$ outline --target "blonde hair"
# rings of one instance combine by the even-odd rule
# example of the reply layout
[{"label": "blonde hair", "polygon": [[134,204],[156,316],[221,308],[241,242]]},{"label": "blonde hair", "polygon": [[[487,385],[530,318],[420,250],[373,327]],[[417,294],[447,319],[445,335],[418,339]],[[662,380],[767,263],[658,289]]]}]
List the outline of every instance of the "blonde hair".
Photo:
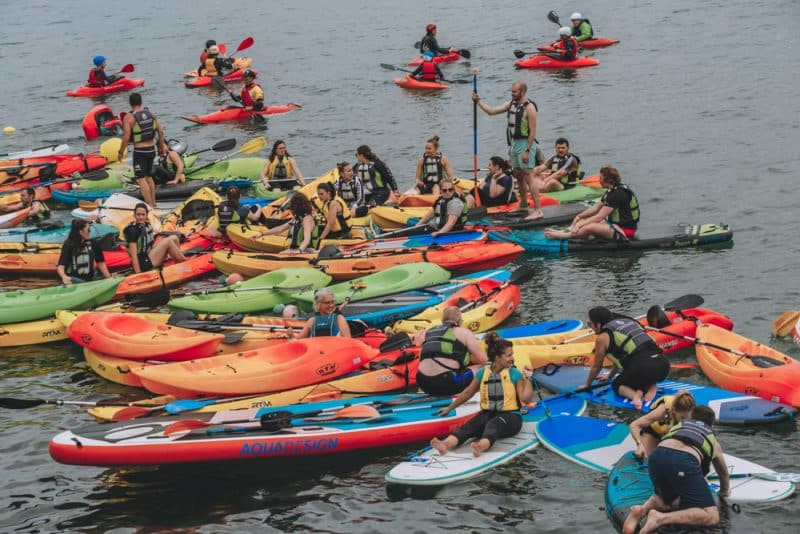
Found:
[{"label": "blonde hair", "polygon": [[691,393],[687,390],[681,390],[674,397],[671,408],[673,412],[679,411],[680,412],[690,412],[696,407],[696,402]]}]

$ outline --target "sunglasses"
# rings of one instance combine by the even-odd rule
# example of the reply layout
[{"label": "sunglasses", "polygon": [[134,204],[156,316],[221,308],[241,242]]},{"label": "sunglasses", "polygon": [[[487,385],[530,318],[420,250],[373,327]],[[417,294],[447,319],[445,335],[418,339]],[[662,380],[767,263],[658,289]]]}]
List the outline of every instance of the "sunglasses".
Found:
[{"label": "sunglasses", "polygon": [[454,188],[441,188],[441,192],[444,193],[450,192],[454,192]]}]

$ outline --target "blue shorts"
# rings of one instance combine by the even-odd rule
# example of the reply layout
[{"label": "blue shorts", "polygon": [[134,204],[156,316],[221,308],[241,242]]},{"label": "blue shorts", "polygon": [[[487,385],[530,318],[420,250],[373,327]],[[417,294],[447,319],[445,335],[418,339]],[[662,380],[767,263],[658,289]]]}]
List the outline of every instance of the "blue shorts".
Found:
[{"label": "blue shorts", "polygon": [[536,165],[536,161],[535,163],[537,146],[535,143],[531,146],[528,163],[523,163],[522,156],[527,147],[528,139],[514,139],[509,151],[509,155],[512,169],[533,169]]},{"label": "blue shorts", "polygon": [[657,494],[669,505],[677,498],[679,498],[678,509],[685,509],[697,507],[702,508],[715,507],[716,503],[696,457],[687,452],[658,446],[648,458],[648,470]]}]

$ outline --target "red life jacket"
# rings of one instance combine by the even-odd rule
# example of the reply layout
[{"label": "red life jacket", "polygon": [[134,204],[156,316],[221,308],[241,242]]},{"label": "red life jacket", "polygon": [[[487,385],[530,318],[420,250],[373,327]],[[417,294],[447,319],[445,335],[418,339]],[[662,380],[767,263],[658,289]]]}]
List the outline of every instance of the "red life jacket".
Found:
[{"label": "red life jacket", "polygon": [[89,73],[87,85],[91,87],[99,87],[103,85],[103,82],[96,77],[96,68],[92,68]]},{"label": "red life jacket", "polygon": [[[252,107],[256,104],[251,95],[250,90],[247,86],[244,86],[241,91],[242,104],[246,107]],[[251,87],[257,87],[261,88],[262,87],[254,82]],[[263,93],[263,87],[262,90]]]},{"label": "red life jacket", "polygon": [[200,56],[200,63],[201,65],[205,65],[205,62],[207,58],[208,54],[207,50],[204,49],[201,53]]},{"label": "red life jacket", "polygon": [[433,61],[425,61],[422,65],[421,75],[421,79],[427,81],[436,81],[437,77],[436,66]]},{"label": "red life jacket", "polygon": [[[570,36],[568,39],[562,41],[561,43],[562,57],[567,60],[573,60],[577,58],[579,47],[579,43],[575,37]],[[573,47],[574,53],[574,57],[568,57],[567,52],[566,45],[565,41],[571,41],[574,46]]]}]

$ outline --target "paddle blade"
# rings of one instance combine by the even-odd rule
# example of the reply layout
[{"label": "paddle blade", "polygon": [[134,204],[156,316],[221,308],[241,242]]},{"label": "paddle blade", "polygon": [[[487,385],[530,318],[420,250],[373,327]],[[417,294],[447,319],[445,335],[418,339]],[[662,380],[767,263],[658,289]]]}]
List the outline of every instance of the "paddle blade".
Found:
[{"label": "paddle blade", "polygon": [[547,19],[555,24],[561,26],[560,20],[557,14],[554,10],[551,10],[551,11],[547,13]]},{"label": "paddle blade", "polygon": [[130,407],[123,408],[115,412],[112,417],[112,421],[123,421],[130,420],[149,415],[152,411],[160,410],[162,407],[145,408],[141,407],[132,406]]},{"label": "paddle blade", "polygon": [[95,170],[89,171],[81,175],[80,178],[81,180],[98,181],[106,179],[109,175],[105,170],[101,169],[97,169]]},{"label": "paddle blade", "polygon": [[170,291],[162,287],[160,290],[155,292],[142,294],[127,294],[125,297],[125,303],[132,307],[160,307],[165,305],[169,302],[170,296]]},{"label": "paddle blade", "polygon": [[241,41],[241,42],[234,53],[238,53],[239,52],[247,49],[251,47],[254,43],[254,38],[251,36],[252,37],[248,37]]},{"label": "paddle blade", "polygon": [[523,58],[526,54],[527,55],[524,51],[518,49],[513,51],[514,56],[519,59]]},{"label": "paddle blade", "polygon": [[252,154],[264,150],[267,146],[267,139],[262,136],[253,139],[243,144],[241,148],[236,152],[243,154]]},{"label": "paddle blade", "polygon": [[185,432],[201,428],[204,428],[211,425],[211,423],[204,421],[193,419],[184,420],[178,421],[167,426],[163,432],[165,436],[170,436],[174,434]]},{"label": "paddle blade", "polygon": [[313,421],[317,422],[341,419],[364,418],[371,418],[378,417],[381,415],[375,407],[367,405],[356,405],[343,408],[334,413],[313,417],[308,417],[304,419],[307,421]]},{"label": "paddle blade", "polygon": [[537,270],[534,265],[524,265],[519,267],[513,272],[509,278],[507,284],[515,284],[519,285],[529,280],[536,274]]},{"label": "paddle blade", "polygon": [[598,188],[602,187],[600,180],[600,174],[593,174],[581,179],[579,183],[584,186]]},{"label": "paddle blade", "polygon": [[800,310],[790,310],[781,314],[772,324],[772,333],[780,337],[783,337],[789,334],[800,319]]},{"label": "paddle blade", "polygon": [[664,309],[667,311],[677,311],[691,308],[695,308],[703,304],[704,300],[702,296],[694,294],[687,294],[676,299],[664,305]]},{"label": "paddle blade", "polygon": [[227,47],[226,43],[220,43],[218,46],[218,48],[220,52],[220,54],[225,55],[227,52]]},{"label": "paddle blade", "polygon": [[167,413],[172,414],[178,414],[187,411],[191,411],[198,410],[204,407],[217,402],[216,399],[203,400],[197,399],[184,399],[182,400],[177,400],[167,404],[164,408]]},{"label": "paddle blade", "polygon": [[38,406],[47,403],[47,400],[37,399],[27,399],[5,398],[0,398],[0,407],[10,409],[24,409]]},{"label": "paddle blade", "polygon": [[132,64],[126,64],[121,68],[119,72],[122,73],[129,73],[134,72],[134,65]]},{"label": "paddle blade", "polygon": [[380,67],[381,67],[387,70],[396,71],[397,69],[397,67],[393,65],[390,64],[380,63]]},{"label": "paddle blade", "polygon": [[217,152],[223,152],[231,150],[236,146],[237,142],[235,138],[231,138],[220,141],[211,147],[211,150]]},{"label": "paddle blade", "polygon": [[458,49],[458,51],[459,55],[460,55],[466,59],[470,59],[471,57],[471,52],[467,49]]}]

